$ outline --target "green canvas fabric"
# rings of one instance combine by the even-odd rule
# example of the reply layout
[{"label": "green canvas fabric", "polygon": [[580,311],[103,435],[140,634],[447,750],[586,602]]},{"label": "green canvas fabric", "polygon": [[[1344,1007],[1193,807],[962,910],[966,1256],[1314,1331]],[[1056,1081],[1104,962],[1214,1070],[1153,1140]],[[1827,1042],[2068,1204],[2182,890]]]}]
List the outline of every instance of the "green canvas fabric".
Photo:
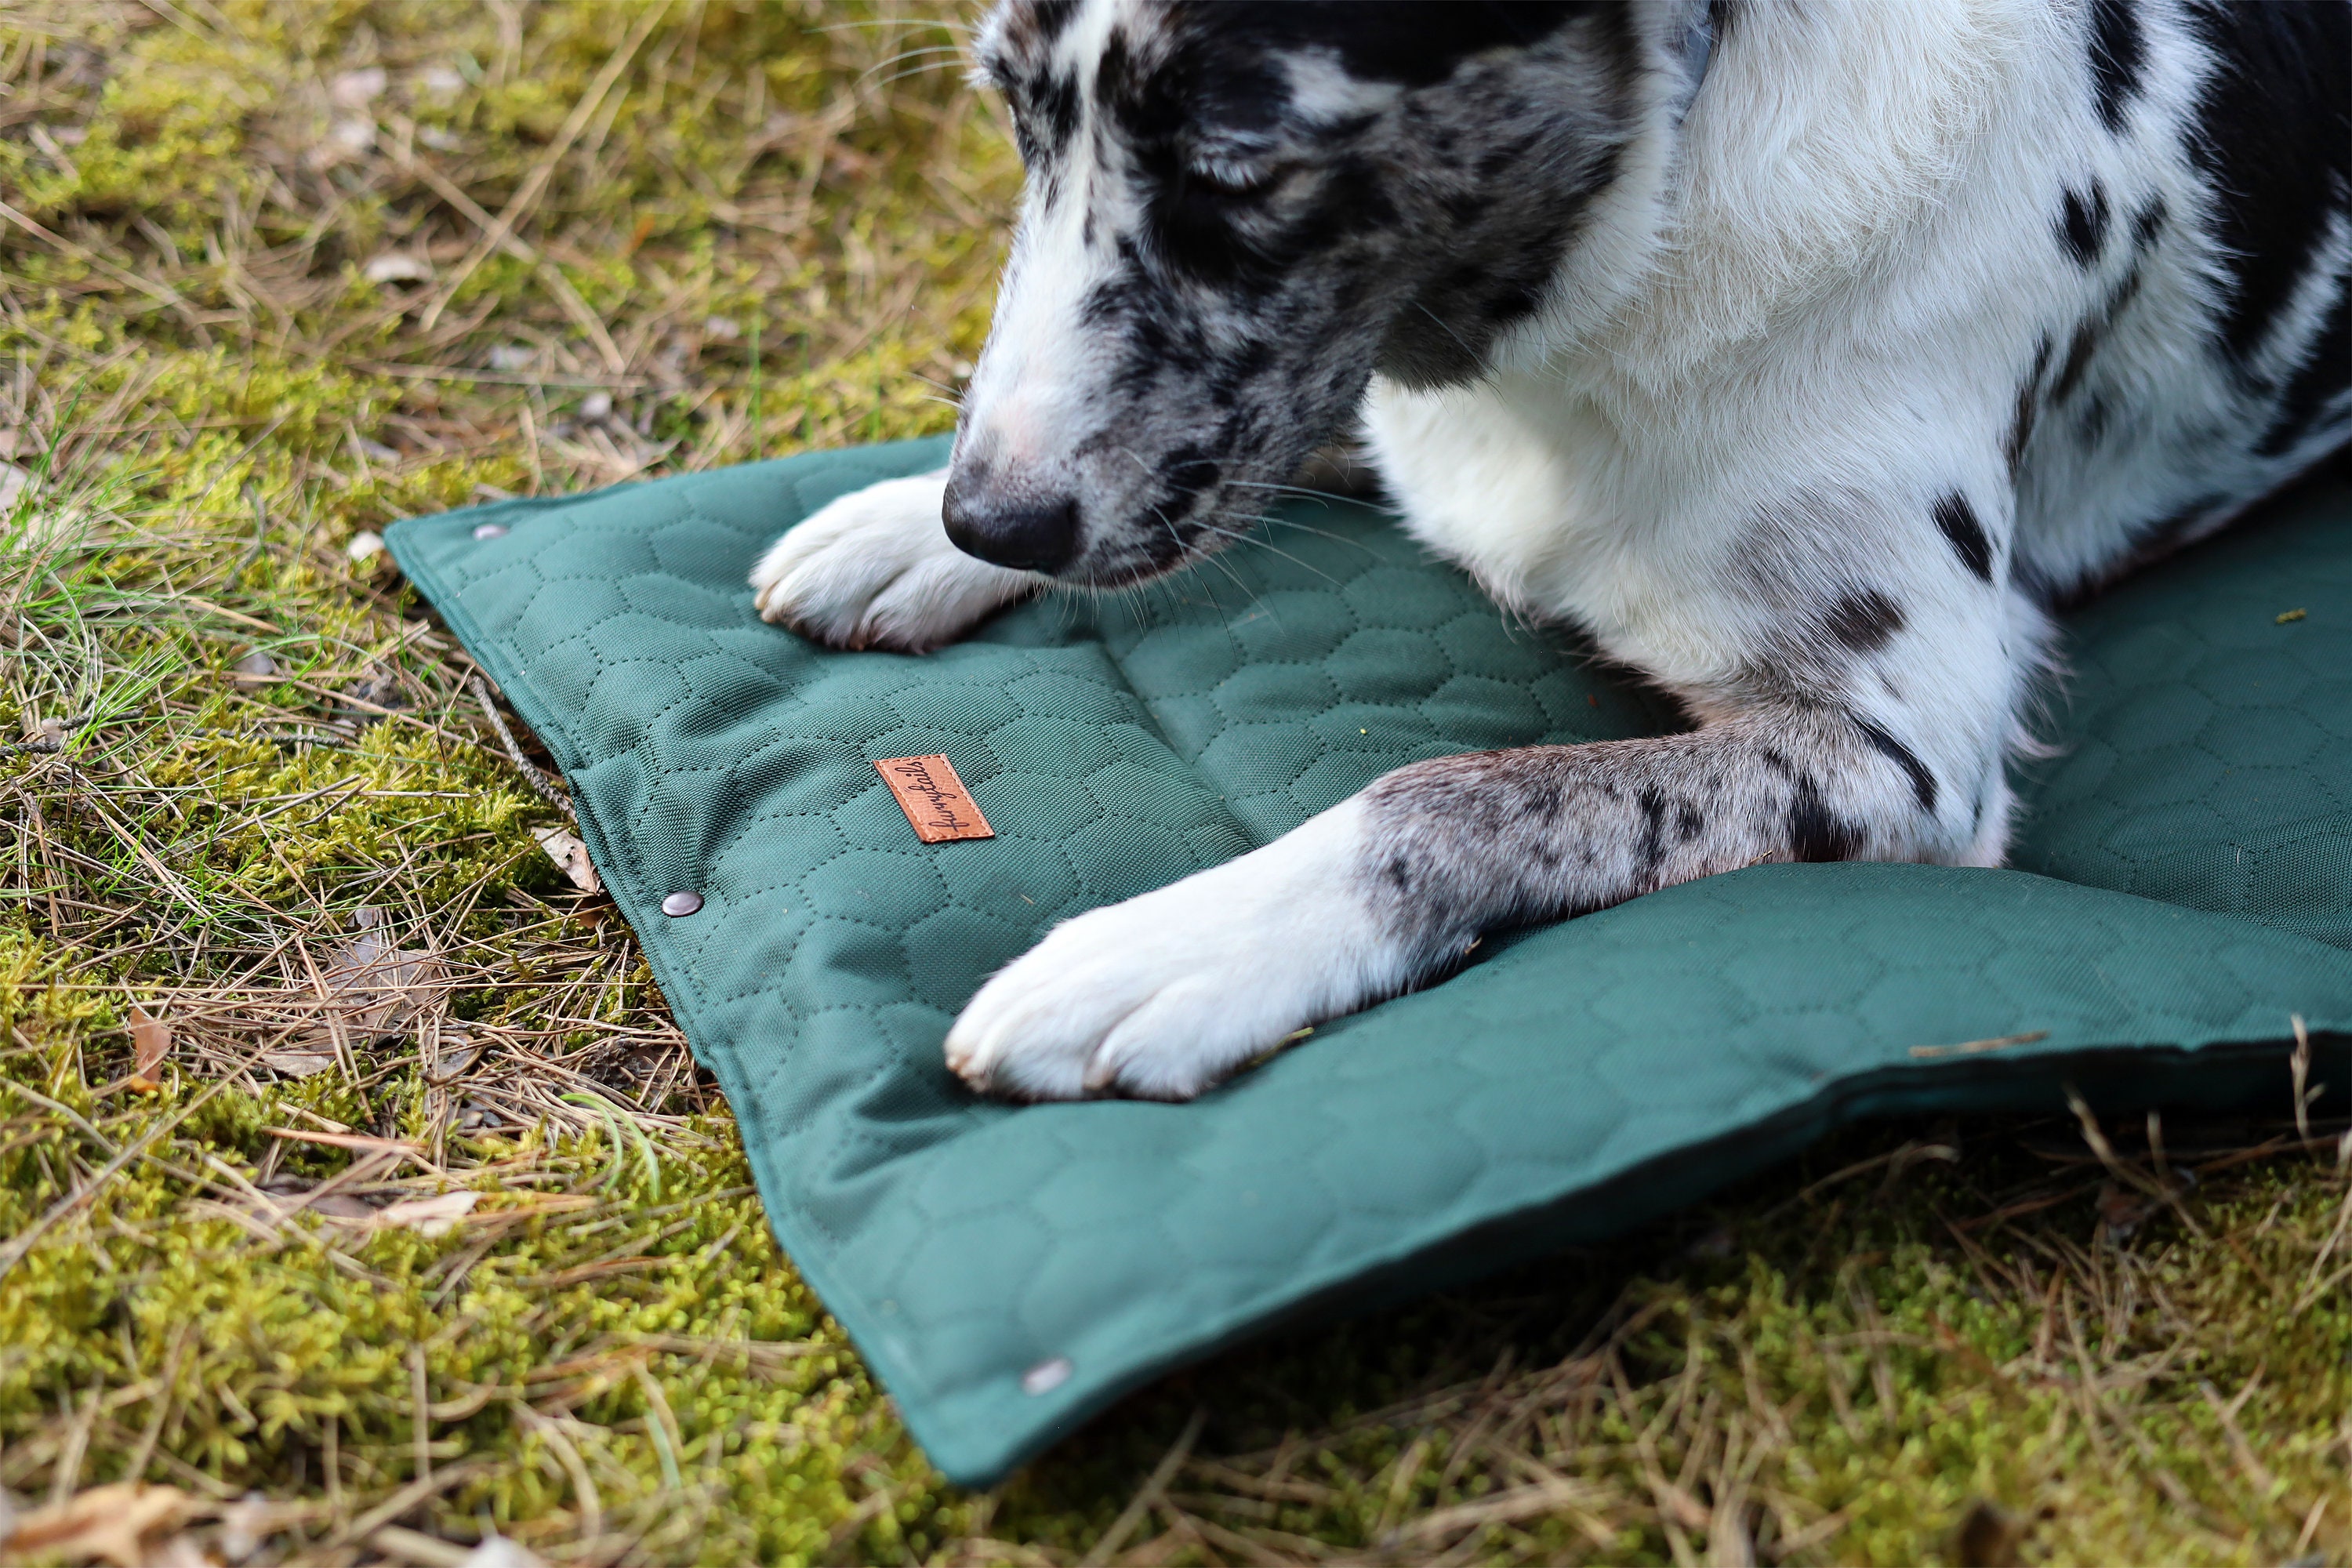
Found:
[{"label": "green canvas fabric", "polygon": [[[1129,1388],[1296,1312],[1360,1307],[1628,1226],[1738,1178],[1847,1119],[1888,1111],[2057,1106],[2067,1082],[2116,1107],[2285,1087],[2278,1053],[2297,1012],[2318,1032],[2352,1030],[2352,495],[2314,491],[2102,599],[2073,623],[2068,688],[2044,727],[2065,749],[2032,771],[2012,870],[1853,865],[1756,867],[1505,940],[1454,979],[1343,1020],[1197,1102],[1004,1106],[970,1095],[941,1065],[944,1030],[981,980],[1069,914],[1141,892],[1266,841],[1400,763],[1467,749],[1657,732],[1678,722],[1662,703],[1593,666],[1571,639],[1514,624],[1455,572],[1428,561],[1379,511],[1339,501],[1292,505],[1266,537],[1171,581],[1098,602],[1055,597],[1007,611],[962,643],[925,658],[828,652],[756,619],[744,575],[773,537],[835,494],[945,460],[935,440],[788,459],[560,500],[525,500],[398,524],[394,554],[562,762],[593,854],[697,1051],[729,1095],[781,1243],[856,1342],[934,1462],[961,1483],[989,1485]],[[919,844],[871,762],[928,752],[950,755],[998,837]],[[698,913],[665,918],[671,891],[701,893]],[[1918,1049],[2023,1037],[1995,1050]]]}]

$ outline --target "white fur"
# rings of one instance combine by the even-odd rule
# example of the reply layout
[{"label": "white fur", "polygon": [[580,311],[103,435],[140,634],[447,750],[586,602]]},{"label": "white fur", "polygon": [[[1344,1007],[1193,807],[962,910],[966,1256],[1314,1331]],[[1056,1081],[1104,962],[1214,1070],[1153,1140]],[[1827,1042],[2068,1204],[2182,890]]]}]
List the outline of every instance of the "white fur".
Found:
[{"label": "white fur", "polygon": [[839,498],[783,535],[761,558],[751,576],[761,616],[831,646],[922,653],[952,640],[991,613],[1044,584],[1048,579],[984,563],[954,548],[940,523],[945,472],[880,482]]},{"label": "white fur", "polygon": [[1083,914],[1055,928],[1039,945],[994,975],[970,1002],[946,1038],[947,1065],[976,1088],[1038,1099],[1063,1099],[1108,1091],[1155,1099],[1187,1099],[1310,1022],[1347,1011],[1407,980],[1402,953],[1366,910],[1349,880],[1364,842],[1362,806],[1351,799],[1255,851],[1148,894]]}]

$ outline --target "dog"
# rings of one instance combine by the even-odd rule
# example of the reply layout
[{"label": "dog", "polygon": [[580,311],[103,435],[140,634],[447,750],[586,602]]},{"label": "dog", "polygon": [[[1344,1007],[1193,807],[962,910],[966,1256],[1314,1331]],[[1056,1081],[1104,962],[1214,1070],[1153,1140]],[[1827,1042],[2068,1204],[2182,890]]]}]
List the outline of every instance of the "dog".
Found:
[{"label": "dog", "polygon": [[1482,932],[1595,910],[1674,883],[1765,862],[1867,859],[1998,866],[2013,809],[2004,761],[2033,747],[2028,716],[2055,662],[2053,611],[2147,560],[2212,532],[2352,435],[2352,29],[2341,0],[1650,0],[1582,4],[1003,0],[976,36],[978,69],[1009,106],[1028,181],[991,332],[964,398],[950,468],[844,496],[782,536],[752,574],[760,614],[829,646],[925,652],[1041,587],[1119,588],[1197,560],[1240,535],[1310,451],[1353,429],[1410,533],[1523,616],[1565,625],[1681,702],[1694,727],[1664,737],[1457,755],[1404,766],[1255,852],[1058,926],[977,992],[946,1037],[947,1065],[976,1088],[1019,1098],[1192,1097],[1298,1030],[1446,973]]}]

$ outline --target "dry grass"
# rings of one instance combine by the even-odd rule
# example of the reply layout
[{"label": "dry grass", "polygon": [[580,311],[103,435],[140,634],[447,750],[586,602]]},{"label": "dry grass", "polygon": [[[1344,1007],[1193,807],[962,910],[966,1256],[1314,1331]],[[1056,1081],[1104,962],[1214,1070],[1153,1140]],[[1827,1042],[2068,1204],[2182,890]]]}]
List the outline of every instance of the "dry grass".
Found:
[{"label": "dry grass", "polygon": [[2104,1156],[2073,1122],[1883,1129],[1848,1136],[1756,1193],[1496,1284],[1230,1355],[1134,1400],[990,1498],[959,1495],[932,1473],[766,1234],[726,1109],[698,1077],[625,927],[533,837],[563,824],[531,762],[509,757],[462,654],[360,536],[405,513],[937,428],[978,341],[1017,172],[990,109],[962,83],[950,26],[776,0],[0,0],[0,456],[14,463],[0,544],[0,1494],[149,1527],[131,1559],[440,1563],[492,1528],[557,1561],[1325,1562],[2340,1561],[2351,1549],[2352,1244],[2335,1125],[2253,1121],[2107,1130]]}]

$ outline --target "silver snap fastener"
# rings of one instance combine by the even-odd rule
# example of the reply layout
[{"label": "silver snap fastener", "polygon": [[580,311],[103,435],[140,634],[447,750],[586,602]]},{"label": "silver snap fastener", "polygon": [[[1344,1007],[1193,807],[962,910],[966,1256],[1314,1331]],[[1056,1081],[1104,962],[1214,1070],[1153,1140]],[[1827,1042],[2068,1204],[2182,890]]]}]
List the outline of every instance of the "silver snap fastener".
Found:
[{"label": "silver snap fastener", "polygon": [[660,905],[663,913],[670,917],[677,918],[693,915],[702,908],[705,900],[699,893],[692,891],[676,891],[666,896]]},{"label": "silver snap fastener", "polygon": [[1042,1395],[1058,1387],[1068,1380],[1074,1370],[1072,1362],[1066,1357],[1055,1357],[1034,1365],[1022,1374],[1021,1384],[1024,1393],[1032,1396]]},{"label": "silver snap fastener", "polygon": [[476,526],[472,531],[472,536],[475,540],[481,541],[495,539],[506,535],[509,531],[508,526],[500,523],[493,522],[485,522]]}]

